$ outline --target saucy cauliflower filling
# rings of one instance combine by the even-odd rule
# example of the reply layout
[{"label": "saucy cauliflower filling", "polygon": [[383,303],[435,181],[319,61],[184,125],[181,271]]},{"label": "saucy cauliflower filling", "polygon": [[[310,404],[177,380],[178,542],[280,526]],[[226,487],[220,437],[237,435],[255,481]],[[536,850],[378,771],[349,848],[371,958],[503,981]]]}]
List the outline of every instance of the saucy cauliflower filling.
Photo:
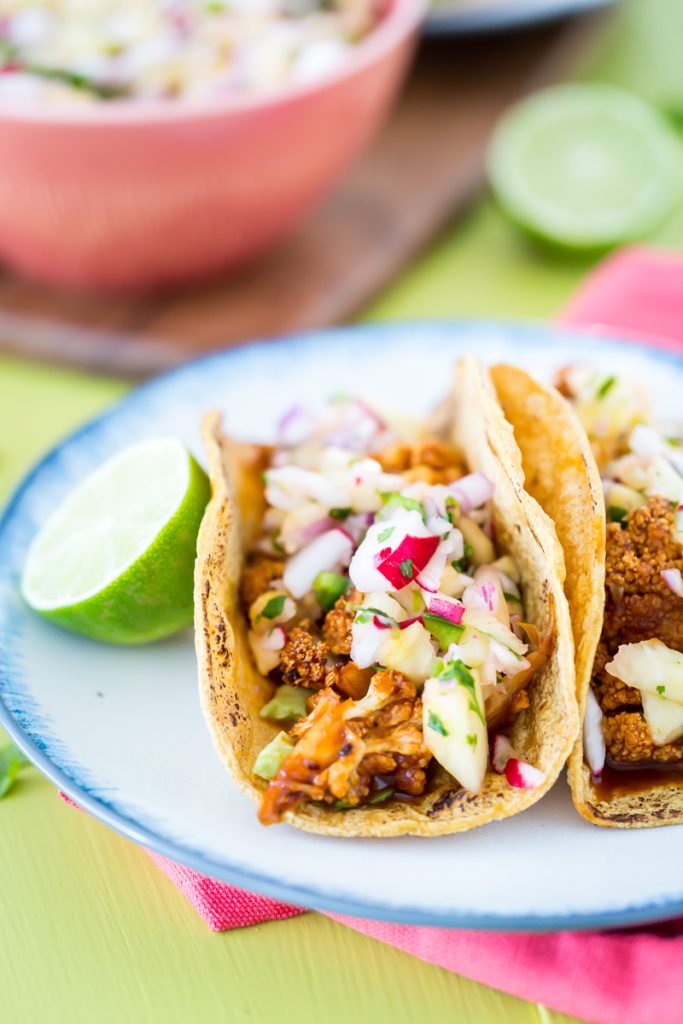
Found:
[{"label": "saucy cauliflower filling", "polygon": [[[542,637],[524,622],[518,568],[509,556],[496,558],[492,512],[493,485],[480,474],[466,474],[456,450],[410,423],[392,421],[353,399],[339,399],[313,419],[297,410],[283,419],[288,436],[271,453],[264,479],[267,506],[262,533],[246,560],[240,591],[250,624],[249,641],[257,666],[278,688],[262,713],[284,729],[260,754],[255,772],[268,781],[259,816],[265,824],[275,822],[304,799],[342,809],[421,797],[428,785],[430,767],[437,762],[469,790],[479,791],[488,767],[488,729],[504,730],[529,703],[527,691],[534,673],[547,658],[551,631]],[[306,691],[296,714],[291,713],[295,688]]]},{"label": "saucy cauliflower filling", "polygon": [[683,453],[680,437],[665,437],[650,421],[650,401],[639,385],[578,366],[561,370],[557,382],[562,393],[572,401],[587,432],[601,472],[608,521],[606,551],[606,587],[603,629],[593,668],[592,689],[599,709],[586,716],[585,749],[598,752],[586,757],[595,776],[599,776],[605,760],[613,765],[631,766],[683,762],[683,690],[676,687],[683,649]]}]

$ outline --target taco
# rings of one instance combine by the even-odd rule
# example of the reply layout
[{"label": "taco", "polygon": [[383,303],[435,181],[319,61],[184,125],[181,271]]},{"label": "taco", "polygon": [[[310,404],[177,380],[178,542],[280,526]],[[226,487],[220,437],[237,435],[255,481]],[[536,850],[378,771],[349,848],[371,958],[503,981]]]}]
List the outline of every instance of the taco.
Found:
[{"label": "taco", "polygon": [[213,492],[200,532],[196,573],[196,638],[202,708],[217,749],[234,782],[257,803],[263,824],[285,821],[307,831],[342,836],[436,835],[461,831],[523,811],[549,790],[565,762],[577,733],[571,628],[563,586],[563,555],[550,520],[523,488],[520,457],[484,369],[468,357],[458,365],[454,398],[440,409],[441,438],[429,426],[379,413],[359,400],[339,398],[313,417],[297,409],[283,419],[275,447],[244,446],[224,437],[217,412],[207,415],[204,427]]},{"label": "taco", "polygon": [[679,436],[664,436],[653,424],[648,397],[640,384],[584,366],[566,367],[556,377],[557,390],[543,387],[518,368],[499,366],[491,371],[497,394],[521,449],[527,487],[554,520],[567,562],[566,591],[571,609],[576,646],[577,697],[583,729],[570,759],[569,778],[575,806],[588,821],[611,827],[645,827],[683,822],[683,471],[683,450]]}]

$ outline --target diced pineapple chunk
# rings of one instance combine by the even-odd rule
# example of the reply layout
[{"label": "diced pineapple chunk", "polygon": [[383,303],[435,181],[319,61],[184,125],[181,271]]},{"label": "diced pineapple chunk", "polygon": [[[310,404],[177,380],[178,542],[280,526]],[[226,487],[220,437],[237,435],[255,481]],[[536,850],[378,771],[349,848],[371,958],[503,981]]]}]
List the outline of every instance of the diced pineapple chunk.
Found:
[{"label": "diced pineapple chunk", "polygon": [[653,740],[656,745],[662,745],[671,743],[683,736],[683,705],[649,693],[642,694],[644,716],[650,728]]},{"label": "diced pineapple chunk", "polygon": [[387,637],[381,645],[378,661],[388,668],[402,673],[415,683],[422,683],[429,675],[435,660],[435,653],[429,634],[420,622],[416,622],[404,629],[387,631]]},{"label": "diced pineapple chunk", "polygon": [[621,645],[612,661],[606,665],[606,671],[628,685],[655,696],[663,697],[668,701],[683,704],[683,654],[671,649],[658,639],[651,639],[637,643]]},{"label": "diced pineapple chunk", "polygon": [[[471,792],[478,792],[482,787],[488,764],[488,738],[485,724],[473,704],[473,698],[468,689],[453,680],[445,681],[431,677],[426,683],[423,692],[423,729],[425,742],[437,761],[463,786]],[[482,692],[476,672],[472,672],[479,709],[484,707]]]}]

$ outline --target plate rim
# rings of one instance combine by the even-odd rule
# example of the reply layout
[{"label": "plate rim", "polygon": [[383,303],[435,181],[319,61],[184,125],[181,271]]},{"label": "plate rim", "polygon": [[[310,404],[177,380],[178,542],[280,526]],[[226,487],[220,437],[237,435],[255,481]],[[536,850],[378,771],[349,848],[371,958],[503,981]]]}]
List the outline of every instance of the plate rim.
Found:
[{"label": "plate rim", "polygon": [[[683,913],[683,892],[678,897],[630,905],[616,910],[543,914],[496,914],[461,911],[440,913],[432,907],[422,908],[360,900],[282,881],[271,874],[212,859],[190,847],[167,839],[124,814],[59,768],[14,718],[0,692],[0,725],[40,772],[82,810],[136,844],[215,879],[301,907],[347,916],[412,925],[517,932],[533,932],[623,927],[666,920]],[[242,345],[198,357],[139,384],[59,441],[34,463],[11,492],[0,511],[0,539],[15,517],[19,503],[46,467],[57,458],[66,445],[77,443],[106,421],[126,414],[129,403],[164,386],[166,382],[214,361],[235,360],[255,349],[309,344],[322,336],[341,340],[359,335],[452,330],[456,334],[477,331],[505,332],[512,342],[517,334],[540,344],[550,335],[577,338],[596,343],[625,344],[640,351],[645,358],[657,358],[683,368],[683,353],[672,350],[667,339],[654,337],[649,340],[616,330],[605,331],[602,325],[558,325],[518,320],[475,318],[438,318],[357,324],[297,332],[278,337],[252,340]],[[0,663],[0,681],[11,681],[11,669]],[[9,617],[0,596],[0,624]]]},{"label": "plate rim", "polygon": [[552,21],[573,16],[579,16],[612,5],[617,0],[543,0],[543,7],[534,9],[516,2],[494,4],[483,9],[463,10],[434,7],[428,14],[423,27],[423,34],[430,37],[450,35],[470,35],[492,33],[505,30],[521,30]]}]

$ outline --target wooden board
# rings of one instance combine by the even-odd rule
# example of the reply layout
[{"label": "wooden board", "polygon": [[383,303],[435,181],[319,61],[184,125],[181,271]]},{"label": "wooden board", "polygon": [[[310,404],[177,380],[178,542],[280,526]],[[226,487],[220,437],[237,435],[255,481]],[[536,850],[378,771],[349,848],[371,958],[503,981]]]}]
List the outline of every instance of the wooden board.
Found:
[{"label": "wooden board", "polygon": [[481,183],[486,142],[499,115],[515,99],[531,88],[562,78],[600,22],[600,17],[591,16],[523,34],[454,40],[434,40],[424,44],[408,84],[391,119],[359,164],[287,242],[254,268],[203,287],[150,299],[106,299],[60,294],[8,275],[0,276],[0,351],[121,375],[142,376],[166,369],[201,353],[247,340],[345,321],[388,283],[471,197]]}]

